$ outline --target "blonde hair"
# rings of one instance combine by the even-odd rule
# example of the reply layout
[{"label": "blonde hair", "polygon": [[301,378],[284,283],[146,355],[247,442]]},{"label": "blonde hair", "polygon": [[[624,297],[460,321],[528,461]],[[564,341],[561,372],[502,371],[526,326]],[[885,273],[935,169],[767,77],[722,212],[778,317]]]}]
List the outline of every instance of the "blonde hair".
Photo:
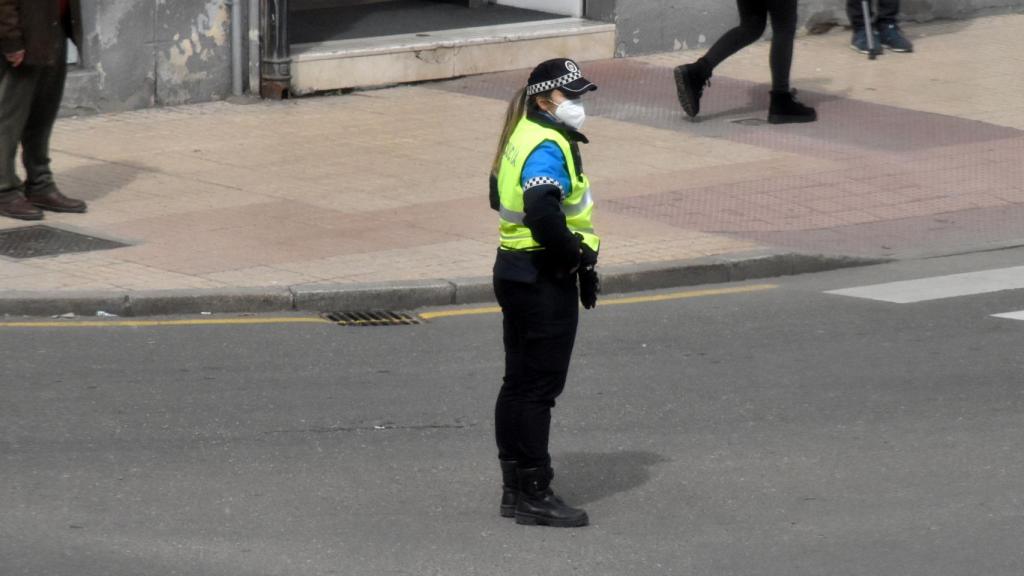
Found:
[{"label": "blonde hair", "polygon": [[504,124],[493,161],[491,170],[492,174],[497,175],[500,168],[504,150],[514,129],[525,114],[528,100],[525,86],[516,92],[509,102],[505,118]]}]

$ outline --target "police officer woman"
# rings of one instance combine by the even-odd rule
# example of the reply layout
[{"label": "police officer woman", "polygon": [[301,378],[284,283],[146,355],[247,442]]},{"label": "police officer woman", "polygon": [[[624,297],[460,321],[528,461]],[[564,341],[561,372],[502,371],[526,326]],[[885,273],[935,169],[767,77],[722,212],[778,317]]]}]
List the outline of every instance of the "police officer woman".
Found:
[{"label": "police officer woman", "polygon": [[585,308],[594,308],[599,288],[595,269],[600,241],[591,224],[593,206],[587,177],[583,174],[578,144],[589,141],[579,130],[586,116],[579,98],[597,87],[583,76],[577,64],[569,59],[552,59],[539,64],[530,74],[527,86],[519,90],[510,103],[492,168],[491,204],[500,214],[500,243],[494,268],[494,289],[503,313],[503,336],[505,352],[505,372],[495,411],[496,438],[503,480],[500,514],[522,524],[570,527],[587,525],[587,513],[565,504],[549,487],[553,476],[548,448],[552,407],[564,388],[577,328],[579,299]]}]

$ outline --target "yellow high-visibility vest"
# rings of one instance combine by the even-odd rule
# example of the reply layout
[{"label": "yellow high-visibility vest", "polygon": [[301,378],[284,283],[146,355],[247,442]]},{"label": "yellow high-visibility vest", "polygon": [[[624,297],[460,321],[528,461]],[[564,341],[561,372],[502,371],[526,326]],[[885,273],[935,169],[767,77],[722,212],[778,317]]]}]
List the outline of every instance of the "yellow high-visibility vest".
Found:
[{"label": "yellow high-visibility vest", "polygon": [[[583,235],[584,243],[596,252],[600,245],[600,238],[594,233],[592,221],[593,204],[588,177],[577,173],[569,141],[559,131],[544,126],[524,117],[520,121],[511,135],[504,151],[498,175],[500,234],[500,247],[505,250],[530,251],[543,249],[523,223],[524,211],[524,192],[522,180],[523,167],[530,154],[545,141],[551,141],[558,145],[564,156],[572,184],[571,191],[563,191],[561,205],[569,231]],[[558,183],[553,179],[539,178],[538,183]]]}]

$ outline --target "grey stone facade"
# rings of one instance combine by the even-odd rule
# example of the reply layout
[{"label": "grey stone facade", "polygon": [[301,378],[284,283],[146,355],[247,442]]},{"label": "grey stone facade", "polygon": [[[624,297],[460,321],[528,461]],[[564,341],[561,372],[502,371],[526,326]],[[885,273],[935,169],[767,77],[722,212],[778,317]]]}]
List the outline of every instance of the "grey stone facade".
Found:
[{"label": "grey stone facade", "polygon": [[103,0],[83,3],[79,17],[82,41],[80,66],[70,69],[64,104],[64,113],[125,110],[160,105],[170,105],[221,99],[231,91],[230,48],[230,5],[228,0]]}]

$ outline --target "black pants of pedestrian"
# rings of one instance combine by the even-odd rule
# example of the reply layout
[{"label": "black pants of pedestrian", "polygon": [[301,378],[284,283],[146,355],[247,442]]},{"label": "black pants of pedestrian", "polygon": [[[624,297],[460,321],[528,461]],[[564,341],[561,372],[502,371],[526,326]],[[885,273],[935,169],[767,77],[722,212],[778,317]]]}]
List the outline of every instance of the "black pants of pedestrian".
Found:
[{"label": "black pants of pedestrian", "polygon": [[564,389],[578,324],[578,292],[575,277],[559,280],[542,277],[532,284],[495,279],[494,285],[497,298],[503,312],[503,334],[505,353],[505,375],[495,408],[495,431],[500,460],[516,460],[522,468],[542,467],[550,465],[549,444],[551,412],[557,398]]},{"label": "black pants of pedestrian", "polygon": [[704,59],[712,69],[735,53],[761,38],[770,16],[773,33],[769,59],[772,76],[772,90],[785,92],[790,90],[790,77],[793,55],[793,47],[797,24],[797,0],[736,0],[740,16],[740,25],[730,30],[717,41],[705,55]]},{"label": "black pants of pedestrian", "polygon": [[[66,70],[63,54],[55,66],[36,66],[24,65],[14,68],[0,55],[0,202],[23,191],[27,194],[44,193],[55,184],[50,165],[49,151],[51,134],[58,114],[64,90]],[[22,160],[27,175],[24,188],[16,173],[16,160],[19,143],[22,148]]]},{"label": "black pants of pedestrian", "polygon": [[[878,0],[877,24],[880,26],[897,22],[897,18],[900,11],[900,0]],[[861,0],[847,0],[846,5],[846,9],[848,17],[854,30],[858,30],[863,29],[864,24],[863,9]],[[871,0],[869,0],[869,6],[871,6]]]}]

